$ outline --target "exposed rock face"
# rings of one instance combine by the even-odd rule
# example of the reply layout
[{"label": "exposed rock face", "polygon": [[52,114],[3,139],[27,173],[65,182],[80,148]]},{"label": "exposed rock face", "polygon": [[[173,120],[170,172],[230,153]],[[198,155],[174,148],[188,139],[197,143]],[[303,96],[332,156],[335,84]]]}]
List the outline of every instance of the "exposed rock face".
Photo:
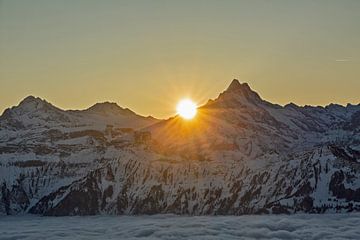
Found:
[{"label": "exposed rock face", "polygon": [[236,214],[288,213],[303,212],[314,213],[360,211],[360,129],[359,120],[360,106],[349,105],[345,107],[338,105],[330,105],[326,107],[301,107],[291,103],[283,107],[265,101],[245,83],[234,80],[226,91],[200,108],[197,119],[187,123],[178,118],[161,121],[141,117],[112,103],[97,104],[85,111],[63,111],[40,99],[30,97],[17,107],[7,110],[0,118],[0,214],[29,213],[60,216],[67,215],[121,214],[146,214],[167,213],[200,215],[207,214]]}]

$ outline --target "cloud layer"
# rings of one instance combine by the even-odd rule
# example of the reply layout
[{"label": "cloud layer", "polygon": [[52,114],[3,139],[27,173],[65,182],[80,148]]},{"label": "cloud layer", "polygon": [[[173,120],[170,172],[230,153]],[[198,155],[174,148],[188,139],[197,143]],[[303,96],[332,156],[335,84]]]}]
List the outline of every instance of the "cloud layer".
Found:
[{"label": "cloud layer", "polygon": [[280,215],[246,216],[211,216],[191,217],[167,215],[143,216],[105,216],[83,217],[35,217],[31,216],[15,217],[0,217],[0,239],[145,239],[259,239],[357,239],[360,235],[360,214],[327,214],[325,215]]}]

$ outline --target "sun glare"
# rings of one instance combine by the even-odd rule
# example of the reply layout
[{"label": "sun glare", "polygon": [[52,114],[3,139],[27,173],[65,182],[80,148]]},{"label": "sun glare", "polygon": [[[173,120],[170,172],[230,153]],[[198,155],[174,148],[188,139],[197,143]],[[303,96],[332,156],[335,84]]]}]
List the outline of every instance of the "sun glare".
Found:
[{"label": "sun glare", "polygon": [[195,117],[195,116],[197,112],[197,107],[195,103],[192,100],[188,99],[182,99],[178,104],[176,109],[178,114],[183,118],[189,120]]}]

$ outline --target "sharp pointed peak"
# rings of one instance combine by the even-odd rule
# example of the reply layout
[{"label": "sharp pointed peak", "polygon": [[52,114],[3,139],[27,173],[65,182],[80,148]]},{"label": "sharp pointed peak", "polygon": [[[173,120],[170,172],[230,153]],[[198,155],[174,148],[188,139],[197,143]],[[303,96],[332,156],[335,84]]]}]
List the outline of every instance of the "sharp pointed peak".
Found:
[{"label": "sharp pointed peak", "polygon": [[239,91],[241,90],[246,91],[251,91],[249,84],[245,82],[241,83],[240,82],[238,79],[233,79],[231,83],[228,87],[226,91],[228,92]]},{"label": "sharp pointed peak", "polygon": [[230,94],[228,93],[232,94],[235,93],[236,95],[241,94],[239,95],[243,95],[249,98],[250,97],[254,97],[259,98],[259,96],[256,92],[252,90],[247,82],[240,83],[240,81],[236,79],[233,79],[231,83],[227,89],[226,89],[225,93]]},{"label": "sharp pointed peak", "polygon": [[245,82],[241,83],[238,79],[233,79],[231,83],[227,89],[223,92],[220,94],[218,98],[212,101],[210,101],[205,105],[210,106],[215,106],[219,104],[229,107],[236,107],[240,104],[245,105],[250,103],[255,104],[261,103],[264,102],[257,93],[250,88],[249,84]]},{"label": "sharp pointed peak", "polygon": [[241,87],[241,82],[240,84],[239,80],[235,79],[234,78],[230,84],[227,89],[230,90],[237,89]]}]

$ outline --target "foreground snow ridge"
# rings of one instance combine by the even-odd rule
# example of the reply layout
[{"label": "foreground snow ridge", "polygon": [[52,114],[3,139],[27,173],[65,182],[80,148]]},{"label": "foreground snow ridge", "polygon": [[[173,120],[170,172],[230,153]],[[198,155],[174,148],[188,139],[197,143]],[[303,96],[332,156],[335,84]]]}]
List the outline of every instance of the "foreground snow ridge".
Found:
[{"label": "foreground snow ridge", "polygon": [[123,215],[155,214],[220,215],[302,213],[343,213],[360,211],[360,104],[343,106],[334,104],[324,107],[298,106],[293,103],[283,106],[264,101],[248,84],[233,80],[229,87],[215,99],[198,108],[198,114],[193,121],[184,121],[178,117],[161,120],[138,115],[130,110],[109,102],[96,104],[88,109],[64,111],[41,99],[31,96],[24,99],[19,105],[6,110],[0,118],[0,215],[12,215],[28,213],[51,216],[86,215]]}]

